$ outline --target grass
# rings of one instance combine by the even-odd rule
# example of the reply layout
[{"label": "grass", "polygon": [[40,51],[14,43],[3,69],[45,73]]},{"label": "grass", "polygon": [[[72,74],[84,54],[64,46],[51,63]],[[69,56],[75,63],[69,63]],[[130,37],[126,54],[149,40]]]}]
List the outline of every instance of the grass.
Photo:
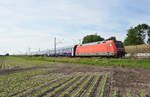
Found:
[{"label": "grass", "polygon": [[[82,64],[94,65],[101,66],[115,66],[130,67],[139,67],[146,68],[150,68],[150,60],[148,59],[128,59],[112,58],[82,58],[76,57],[78,58],[61,57],[33,57],[25,56],[27,57],[20,57],[20,61],[21,59],[21,58],[25,59],[33,63],[37,61],[38,63],[38,61],[42,62],[41,61],[44,63],[45,62],[49,62],[51,63],[56,62],[67,63]],[[10,57],[10,58],[14,58],[15,59],[14,57]]]}]

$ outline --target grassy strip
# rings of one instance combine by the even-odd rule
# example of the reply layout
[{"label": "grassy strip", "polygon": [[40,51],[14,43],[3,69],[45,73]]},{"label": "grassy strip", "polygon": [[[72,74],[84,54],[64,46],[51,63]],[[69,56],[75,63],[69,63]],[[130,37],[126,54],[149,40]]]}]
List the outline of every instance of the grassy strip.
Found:
[{"label": "grassy strip", "polygon": [[96,79],[92,85],[89,89],[87,93],[86,92],[86,97],[91,97],[91,95],[94,91],[95,86],[96,88],[97,82],[98,84],[101,77],[101,75],[98,75],[96,78]]},{"label": "grassy strip", "polygon": [[87,76],[86,74],[85,76],[80,78],[81,79],[76,82],[77,83],[73,83],[73,85],[72,85],[62,93],[58,96],[60,97],[63,97],[67,94],[69,94],[71,90],[75,88],[79,83],[80,85],[80,82],[84,80]]},{"label": "grassy strip", "polygon": [[9,56],[7,57],[6,58],[6,63],[9,64],[10,69],[13,69],[17,67],[18,68],[26,68],[33,67],[37,66],[35,67],[42,66],[49,66],[54,62],[50,62],[42,60],[37,60],[39,59],[35,60],[29,60],[28,58],[19,56],[18,57],[14,56]]},{"label": "grassy strip", "polygon": [[102,66],[118,66],[133,67],[137,67],[150,68],[150,60],[148,59],[127,59],[111,58],[78,58],[80,57],[76,58],[60,57],[31,57],[25,56],[27,57],[21,57],[21,58],[32,61],[37,60],[52,62],[61,62],[68,63],[83,64],[95,65]]},{"label": "grassy strip", "polygon": [[55,83],[53,83],[53,84],[41,89],[41,90],[38,91],[32,94],[32,97],[38,97],[41,96],[39,97],[46,95],[44,94],[48,94],[45,92],[49,92],[49,90],[53,90],[54,88],[59,86],[60,85],[61,86],[64,82],[68,81],[74,77],[72,76],[68,76],[70,77],[65,78],[60,81],[58,81]]},{"label": "grassy strip", "polygon": [[107,81],[108,77],[108,73],[106,73],[104,80],[104,81],[100,95],[100,97],[103,97],[104,96],[105,88]]},{"label": "grassy strip", "polygon": [[61,90],[65,87],[72,83],[73,82],[78,78],[82,76],[78,75],[76,76],[68,82],[64,84],[57,88],[53,91],[47,95],[45,96],[52,97],[55,95],[56,95],[57,92]]},{"label": "grassy strip", "polygon": [[141,97],[147,97],[145,93],[142,91],[141,93]]},{"label": "grassy strip", "polygon": [[86,87],[90,80],[92,79],[94,75],[90,75],[90,77],[82,84],[81,85],[77,90],[77,91],[73,93],[71,97],[76,97],[83,88]]}]

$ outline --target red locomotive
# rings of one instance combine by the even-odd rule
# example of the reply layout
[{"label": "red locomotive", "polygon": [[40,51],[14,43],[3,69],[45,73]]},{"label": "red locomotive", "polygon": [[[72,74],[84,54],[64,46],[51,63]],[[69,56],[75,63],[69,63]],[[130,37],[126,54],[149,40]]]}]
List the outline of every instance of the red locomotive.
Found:
[{"label": "red locomotive", "polygon": [[78,45],[77,46],[75,50],[75,55],[73,56],[101,56],[116,57],[120,57],[125,56],[125,49],[121,41],[117,41],[109,40],[107,41],[101,41],[90,43]]}]

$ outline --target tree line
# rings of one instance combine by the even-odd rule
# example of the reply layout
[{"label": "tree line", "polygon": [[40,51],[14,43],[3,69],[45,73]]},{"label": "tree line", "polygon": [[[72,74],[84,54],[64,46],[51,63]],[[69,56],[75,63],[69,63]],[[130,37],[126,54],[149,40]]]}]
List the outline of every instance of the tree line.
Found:
[{"label": "tree line", "polygon": [[[140,24],[134,27],[130,27],[132,28],[128,29],[127,36],[125,39],[123,43],[127,46],[128,45],[135,45],[146,44],[150,44],[150,26],[146,24]],[[105,39],[99,35],[95,34],[91,35],[88,35],[84,37],[82,42],[83,44],[93,42],[107,40],[112,40],[116,41],[116,37],[114,36],[112,36],[107,39]]]}]

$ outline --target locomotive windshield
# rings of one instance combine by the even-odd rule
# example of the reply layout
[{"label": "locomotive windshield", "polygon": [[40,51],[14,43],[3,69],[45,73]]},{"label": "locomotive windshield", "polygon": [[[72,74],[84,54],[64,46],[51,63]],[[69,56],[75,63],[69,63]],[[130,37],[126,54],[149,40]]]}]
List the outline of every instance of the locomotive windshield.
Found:
[{"label": "locomotive windshield", "polygon": [[123,47],[123,46],[122,42],[118,41],[115,42],[115,43],[117,47]]}]

